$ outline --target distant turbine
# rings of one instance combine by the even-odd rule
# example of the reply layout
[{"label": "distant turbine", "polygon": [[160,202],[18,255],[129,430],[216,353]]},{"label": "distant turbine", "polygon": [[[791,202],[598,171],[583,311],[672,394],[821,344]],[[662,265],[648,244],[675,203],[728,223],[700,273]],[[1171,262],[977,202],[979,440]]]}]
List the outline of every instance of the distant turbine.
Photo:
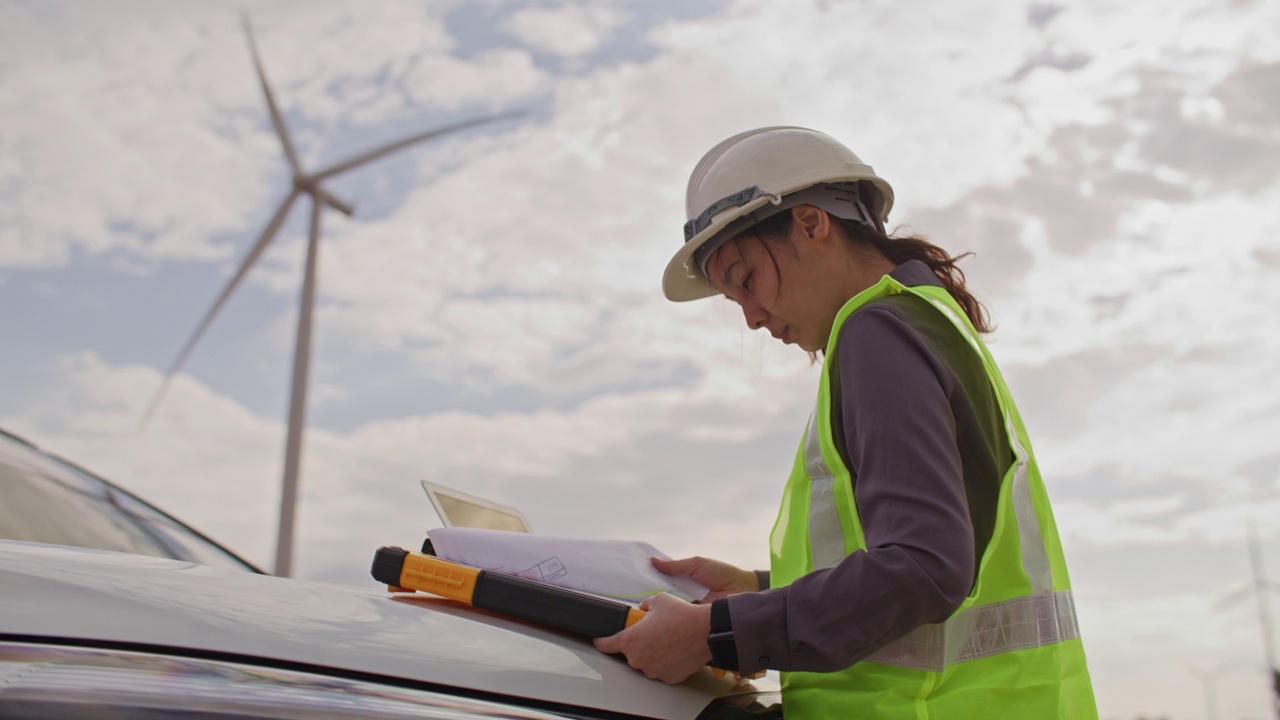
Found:
[{"label": "distant turbine", "polygon": [[277,233],[299,195],[309,195],[312,201],[304,280],[301,293],[293,368],[284,471],[275,563],[276,575],[290,576],[292,568],[292,552],[300,454],[305,415],[311,345],[312,316],[315,294],[317,251],[322,207],[327,205],[349,216],[353,216],[354,206],[335,197],[321,186],[324,180],[418,143],[470,128],[523,115],[519,112],[511,112],[465,121],[415,135],[365,152],[310,174],[303,171],[265,74],[248,17],[242,17],[256,71],[273,124],[292,172],[292,187],[213,305],[207,312],[167,373],[159,389],[149,404],[141,423],[145,427],[165,394],[172,379],[181,369],[201,337],[228,298]]}]

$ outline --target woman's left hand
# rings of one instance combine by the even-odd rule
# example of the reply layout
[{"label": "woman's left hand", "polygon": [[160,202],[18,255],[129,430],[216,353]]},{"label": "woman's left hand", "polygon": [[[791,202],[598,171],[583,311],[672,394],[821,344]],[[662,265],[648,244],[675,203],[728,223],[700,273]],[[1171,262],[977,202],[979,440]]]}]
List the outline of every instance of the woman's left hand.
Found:
[{"label": "woman's left hand", "polygon": [[708,663],[711,657],[707,642],[710,626],[710,605],[693,605],[663,592],[647,599],[639,606],[647,614],[634,625],[614,635],[595,639],[594,644],[599,651],[611,654],[622,653],[631,666],[643,672],[648,677],[671,685],[682,682]]}]

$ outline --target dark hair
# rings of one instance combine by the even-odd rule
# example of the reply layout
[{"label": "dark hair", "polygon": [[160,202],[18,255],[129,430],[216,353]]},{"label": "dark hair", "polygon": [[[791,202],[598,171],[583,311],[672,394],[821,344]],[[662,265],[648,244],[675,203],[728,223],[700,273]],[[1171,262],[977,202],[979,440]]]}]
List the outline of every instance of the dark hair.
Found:
[{"label": "dark hair", "polygon": [[[920,260],[928,266],[960,307],[978,332],[987,333],[993,330],[986,308],[967,290],[964,271],[957,265],[958,261],[973,254],[968,252],[953,257],[948,252],[919,235],[890,236],[880,227],[871,227],[862,222],[830,216],[845,232],[857,248],[875,250],[896,266],[911,260]],[[758,223],[741,235],[754,235],[763,240],[778,242],[788,237],[793,212],[783,211]]]}]

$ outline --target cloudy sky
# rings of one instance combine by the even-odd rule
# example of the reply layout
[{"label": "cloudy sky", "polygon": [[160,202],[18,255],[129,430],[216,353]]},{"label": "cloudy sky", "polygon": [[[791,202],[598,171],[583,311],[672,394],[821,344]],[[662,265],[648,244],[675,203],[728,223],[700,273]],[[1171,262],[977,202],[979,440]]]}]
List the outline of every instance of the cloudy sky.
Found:
[{"label": "cloudy sky", "polygon": [[0,2],[0,425],[113,478],[267,567],[273,558],[288,382],[308,214],[303,203],[217,319],[143,433],[137,424],[173,358],[288,190],[289,174],[258,89],[237,11],[250,10],[266,68],[304,164],[311,169],[399,136],[485,114],[522,109],[526,116],[418,147],[329,182],[328,190],[358,207],[354,218],[325,214],[296,564],[300,577],[365,584],[370,553],[381,544],[411,545],[437,520],[417,482],[428,478],[522,508],[537,532],[571,537],[646,539],[673,555],[702,553],[756,568],[767,565],[766,538],[818,378],[804,355],[745,330],[729,302],[667,303],[659,291],[661,270],[682,239],[684,180],[701,153],[729,134],[772,123],[814,126],[846,142],[896,187],[894,221],[970,257],[963,266],[999,325],[990,342],[1026,415],[1066,542],[1086,645],[1103,717],[1205,718],[1204,688],[1215,687],[1221,717],[1268,716],[1255,606],[1218,602],[1249,580],[1244,531],[1255,524],[1273,577],[1280,577],[1280,7],[1264,0],[1145,0],[1120,2],[645,0],[629,2],[20,2]]}]

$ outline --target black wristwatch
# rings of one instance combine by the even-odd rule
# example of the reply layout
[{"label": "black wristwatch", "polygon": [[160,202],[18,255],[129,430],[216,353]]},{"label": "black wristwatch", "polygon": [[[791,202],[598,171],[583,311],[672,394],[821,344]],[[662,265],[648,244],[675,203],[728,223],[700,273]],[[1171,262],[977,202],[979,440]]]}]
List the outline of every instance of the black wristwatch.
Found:
[{"label": "black wristwatch", "polygon": [[738,652],[732,628],[728,603],[726,599],[717,599],[711,603],[710,632],[708,636],[708,645],[712,658],[710,664],[714,667],[730,671],[737,671],[739,667]]}]

